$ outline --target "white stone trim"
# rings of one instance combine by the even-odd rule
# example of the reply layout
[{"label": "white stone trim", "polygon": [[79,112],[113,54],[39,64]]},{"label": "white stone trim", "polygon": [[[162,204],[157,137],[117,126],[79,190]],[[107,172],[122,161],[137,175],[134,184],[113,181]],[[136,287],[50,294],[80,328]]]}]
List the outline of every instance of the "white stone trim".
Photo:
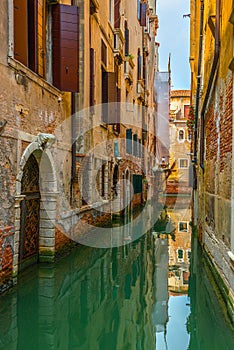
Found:
[{"label": "white stone trim", "polygon": [[[41,193],[40,208],[39,239],[39,260],[44,251],[49,251],[54,253],[55,249],[55,221],[56,215],[57,193],[57,184],[56,173],[52,154],[47,147],[43,152],[38,142],[35,141],[30,143],[23,153],[20,160],[19,169],[16,179],[15,206],[15,224],[14,245],[13,268],[13,274],[17,276],[18,270],[18,263],[20,244],[20,218],[21,214],[20,203],[24,198],[25,196],[21,194],[21,185],[24,169],[30,156],[34,153],[35,157],[38,162],[40,157],[39,171],[43,171],[43,159],[45,162],[45,168],[47,173],[44,182],[42,177],[42,181],[40,184]],[[35,155],[35,151],[39,152]]]}]

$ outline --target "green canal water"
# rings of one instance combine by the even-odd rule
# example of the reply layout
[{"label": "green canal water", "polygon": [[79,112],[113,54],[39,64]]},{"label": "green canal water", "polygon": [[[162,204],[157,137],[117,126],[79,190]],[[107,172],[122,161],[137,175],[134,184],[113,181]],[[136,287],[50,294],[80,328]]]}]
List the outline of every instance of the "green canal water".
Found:
[{"label": "green canal water", "polygon": [[149,233],[136,241],[122,247],[109,249],[100,249],[81,246],[53,266],[42,265],[29,268],[20,275],[18,285],[0,297],[0,349],[39,350],[53,349],[60,350],[108,350],[112,349],[123,350],[162,350],[166,349],[173,350],[234,350],[234,339],[233,332],[222,306],[218,301],[219,296],[216,292],[204,258],[197,243],[193,243],[190,268],[184,263],[174,264],[172,248],[168,246],[173,242],[165,236],[157,237]]}]

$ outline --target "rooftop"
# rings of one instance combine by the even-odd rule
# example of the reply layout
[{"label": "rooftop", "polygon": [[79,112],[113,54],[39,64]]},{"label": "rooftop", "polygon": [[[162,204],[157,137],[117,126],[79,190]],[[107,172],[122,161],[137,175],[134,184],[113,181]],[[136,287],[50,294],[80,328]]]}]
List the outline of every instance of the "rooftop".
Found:
[{"label": "rooftop", "polygon": [[191,91],[189,90],[171,90],[170,95],[171,93],[171,97],[190,97],[190,95]]}]

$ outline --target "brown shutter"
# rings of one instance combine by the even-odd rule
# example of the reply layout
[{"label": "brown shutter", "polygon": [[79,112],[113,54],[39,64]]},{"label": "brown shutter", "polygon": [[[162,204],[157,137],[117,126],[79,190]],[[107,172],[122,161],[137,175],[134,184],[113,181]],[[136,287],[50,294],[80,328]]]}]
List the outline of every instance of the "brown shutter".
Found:
[{"label": "brown shutter", "polygon": [[116,28],[120,28],[120,0],[114,0],[114,27]]},{"label": "brown shutter", "polygon": [[146,26],[146,19],[147,5],[146,3],[142,3],[140,6],[140,25],[142,26]]},{"label": "brown shutter", "polygon": [[138,67],[137,74],[138,80],[141,80],[142,76],[141,74],[142,70],[142,56],[140,55],[138,55],[138,64],[137,69]]},{"label": "brown shutter", "polygon": [[59,89],[63,91],[77,92],[79,89],[79,79],[78,75],[79,69],[79,46],[78,42],[79,32],[79,14],[77,6],[59,5],[55,5],[53,8],[53,26],[52,30],[53,36],[53,84]]},{"label": "brown shutter", "polygon": [[93,48],[90,48],[90,106],[94,106],[94,101],[95,103],[94,97],[95,79],[95,52]]},{"label": "brown shutter", "polygon": [[125,56],[128,56],[129,54],[129,30],[126,26],[125,28]]},{"label": "brown shutter", "polygon": [[188,118],[189,116],[190,106],[188,105],[184,105],[184,118]]},{"label": "brown shutter", "polygon": [[102,111],[103,117],[103,121],[108,124],[116,124],[117,122],[117,107],[115,102],[117,101],[117,97],[116,78],[116,73],[114,72],[103,72],[102,75],[102,98],[103,106]]},{"label": "brown shutter", "polygon": [[27,42],[28,41],[27,34],[27,1],[23,0],[14,0],[14,58],[22,63],[27,66],[28,62],[27,51],[28,53]]}]

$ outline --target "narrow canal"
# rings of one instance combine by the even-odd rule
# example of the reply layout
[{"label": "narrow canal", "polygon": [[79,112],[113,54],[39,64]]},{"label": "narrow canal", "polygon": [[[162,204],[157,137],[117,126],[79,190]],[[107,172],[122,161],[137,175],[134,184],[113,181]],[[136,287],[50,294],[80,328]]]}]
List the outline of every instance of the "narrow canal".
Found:
[{"label": "narrow canal", "polygon": [[63,350],[67,349],[92,350],[100,349],[137,350],[165,349],[174,350],[230,350],[234,348],[233,330],[218,300],[219,296],[215,291],[210,273],[196,240],[192,239],[192,253],[191,249],[191,230],[183,220],[179,225],[179,232],[174,236],[149,232],[136,241],[118,248],[100,249],[81,246],[53,266],[42,265],[29,268],[20,275],[18,286],[1,296],[0,301],[0,349],[12,349],[27,350],[38,349],[42,350],[50,349]]}]

